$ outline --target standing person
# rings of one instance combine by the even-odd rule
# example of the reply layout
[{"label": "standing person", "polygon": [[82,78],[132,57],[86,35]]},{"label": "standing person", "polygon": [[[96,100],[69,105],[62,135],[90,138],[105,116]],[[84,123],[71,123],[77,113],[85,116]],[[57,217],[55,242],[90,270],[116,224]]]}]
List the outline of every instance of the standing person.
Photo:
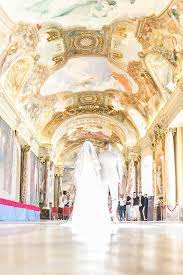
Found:
[{"label": "standing person", "polygon": [[147,221],[148,215],[148,196],[146,193],[144,196],[144,213],[145,221]]},{"label": "standing person", "polygon": [[139,198],[136,193],[137,192],[133,192],[133,220],[137,221],[138,219],[139,221]]},{"label": "standing person", "polygon": [[125,220],[126,214],[126,199],[123,193],[121,196],[120,194],[119,205],[119,213],[120,221]]},{"label": "standing person", "polygon": [[140,217],[141,221],[144,221],[144,195],[143,197],[142,192],[139,192],[139,207]]},{"label": "standing person", "polygon": [[130,221],[131,219],[131,215],[132,201],[130,196],[128,195],[126,199],[126,221]]},{"label": "standing person", "polygon": [[110,142],[104,142],[104,151],[99,154],[99,159],[101,166],[101,175],[104,186],[106,191],[105,192],[107,198],[108,196],[109,191],[110,191],[112,203],[112,218],[114,223],[118,223],[119,222],[117,217],[118,199],[118,195],[119,185],[121,184],[122,180],[122,165],[121,160],[118,154],[112,150],[112,146]]},{"label": "standing person", "polygon": [[75,174],[75,201],[73,206],[73,210],[71,220],[72,230],[77,233],[92,234],[97,234],[99,233],[104,234],[106,231],[111,230],[111,221],[108,206],[108,202],[105,195],[105,189],[103,183],[101,179],[100,171],[101,167],[94,147],[92,143],[87,140],[83,145],[79,153],[78,158],[76,163]]}]

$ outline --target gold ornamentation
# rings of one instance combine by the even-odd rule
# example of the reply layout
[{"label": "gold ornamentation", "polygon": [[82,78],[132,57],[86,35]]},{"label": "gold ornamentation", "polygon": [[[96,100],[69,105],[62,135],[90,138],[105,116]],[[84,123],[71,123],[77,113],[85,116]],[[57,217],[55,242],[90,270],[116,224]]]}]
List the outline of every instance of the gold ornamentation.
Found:
[{"label": "gold ornamentation", "polygon": [[8,49],[7,53],[8,55],[12,55],[16,53],[18,49],[18,44],[19,43],[16,42],[12,43]]},{"label": "gold ornamentation", "polygon": [[176,62],[174,56],[173,52],[164,47],[160,47],[156,46],[154,48],[153,46],[151,52],[154,53],[160,54],[165,58],[172,64],[175,65]]},{"label": "gold ornamentation", "polygon": [[118,52],[112,52],[111,56],[114,60],[118,60],[123,58],[123,54]]},{"label": "gold ornamentation", "polygon": [[57,127],[59,125],[64,121],[67,119],[80,115],[87,114],[95,114],[107,116],[110,116],[120,121],[121,122],[123,122],[126,116],[125,116],[124,112],[120,111],[115,111],[112,106],[102,106],[88,105],[84,105],[82,106],[75,106],[69,107],[62,113],[56,114],[52,120],[52,121],[48,123],[48,124],[43,132],[43,135],[46,136],[51,134]]},{"label": "gold ornamentation", "polygon": [[8,78],[9,85],[10,84],[13,91],[18,92],[21,90],[24,85],[25,85],[26,81],[30,75],[31,71],[33,68],[33,61],[32,59],[28,57],[18,59],[14,64],[11,65],[7,78]]},{"label": "gold ornamentation", "polygon": [[48,42],[49,42],[60,39],[62,36],[62,31],[57,29],[52,29],[54,30],[49,30],[47,31],[48,37],[47,38]]},{"label": "gold ornamentation", "polygon": [[63,65],[65,62],[65,58],[63,54],[59,54],[59,55],[53,57],[52,59],[56,66],[58,65],[62,65],[61,64]]},{"label": "gold ornamentation", "polygon": [[120,36],[122,38],[126,38],[127,36],[127,26],[125,25],[118,25],[114,27],[113,33],[116,35]]},{"label": "gold ornamentation", "polygon": [[109,45],[106,45],[105,38],[106,34],[104,30],[98,31],[82,29],[75,30],[77,29],[73,29],[64,32],[64,40],[66,47],[67,53],[67,57],[71,57],[81,55],[96,55],[103,56],[107,55],[107,46]]},{"label": "gold ornamentation", "polygon": [[164,148],[165,142],[165,134],[167,133],[167,129],[162,125],[165,123],[161,122],[163,123],[158,124],[154,127],[154,131],[152,137],[151,135],[152,142],[151,146],[154,153],[156,148],[156,147],[159,143],[161,140]]}]

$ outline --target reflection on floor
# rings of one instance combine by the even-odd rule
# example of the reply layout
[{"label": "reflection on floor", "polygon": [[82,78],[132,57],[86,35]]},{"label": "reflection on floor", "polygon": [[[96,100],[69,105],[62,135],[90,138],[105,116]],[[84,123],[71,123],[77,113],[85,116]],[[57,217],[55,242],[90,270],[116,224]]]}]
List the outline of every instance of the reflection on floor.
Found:
[{"label": "reflection on floor", "polygon": [[117,234],[112,235],[107,242],[95,243],[86,243],[82,242],[72,235],[70,229],[61,225],[60,222],[43,222],[39,223],[16,223],[12,224],[4,223],[0,223],[0,274],[5,275],[11,274],[16,275],[70,275],[74,274],[87,275],[105,274],[114,275],[130,275],[159,274],[163,275],[176,274],[183,274],[183,223],[121,223],[118,230]]}]

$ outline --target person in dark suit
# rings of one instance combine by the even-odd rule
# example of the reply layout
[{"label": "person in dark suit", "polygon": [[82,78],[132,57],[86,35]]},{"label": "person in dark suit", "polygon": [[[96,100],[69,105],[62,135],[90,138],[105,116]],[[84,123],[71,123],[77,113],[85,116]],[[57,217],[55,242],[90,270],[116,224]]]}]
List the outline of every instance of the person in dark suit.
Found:
[{"label": "person in dark suit", "polygon": [[139,192],[139,209],[141,221],[144,221],[144,210],[143,212],[144,208],[144,195],[143,197],[142,192]]},{"label": "person in dark suit", "polygon": [[139,219],[139,196],[137,196],[136,192],[133,192],[133,219],[134,221],[138,221]]},{"label": "person in dark suit", "polygon": [[125,220],[126,214],[126,199],[124,195],[125,194],[121,194],[120,196],[119,203],[119,211],[120,221],[121,221]]},{"label": "person in dark suit", "polygon": [[148,196],[146,193],[144,196],[144,215],[145,221],[147,221],[148,213]]},{"label": "person in dark suit", "polygon": [[126,221],[130,221],[132,219],[132,215],[131,211],[132,207],[132,200],[130,196],[128,195],[126,199]]}]

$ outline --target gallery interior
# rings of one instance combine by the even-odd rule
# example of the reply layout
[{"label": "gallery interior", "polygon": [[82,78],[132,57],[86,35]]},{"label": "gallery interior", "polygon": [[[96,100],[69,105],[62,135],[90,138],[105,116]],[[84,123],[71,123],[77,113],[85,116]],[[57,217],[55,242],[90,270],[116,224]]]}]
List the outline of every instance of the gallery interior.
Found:
[{"label": "gallery interior", "polygon": [[[182,262],[181,258],[183,239],[181,234],[183,217],[183,1],[179,0],[59,0],[32,1],[14,0],[0,0],[0,241],[1,269],[7,274],[80,274],[109,274],[113,275],[122,274],[181,274]],[[92,141],[98,154],[103,150],[104,142],[111,142],[113,149],[121,156],[123,177],[119,187],[119,194],[133,196],[133,192],[147,194],[149,200],[148,221],[122,221],[119,226],[119,232],[110,240],[112,244],[107,252],[81,247],[67,230],[59,225],[68,219],[72,211],[75,164],[82,145],[87,140]]]}]

